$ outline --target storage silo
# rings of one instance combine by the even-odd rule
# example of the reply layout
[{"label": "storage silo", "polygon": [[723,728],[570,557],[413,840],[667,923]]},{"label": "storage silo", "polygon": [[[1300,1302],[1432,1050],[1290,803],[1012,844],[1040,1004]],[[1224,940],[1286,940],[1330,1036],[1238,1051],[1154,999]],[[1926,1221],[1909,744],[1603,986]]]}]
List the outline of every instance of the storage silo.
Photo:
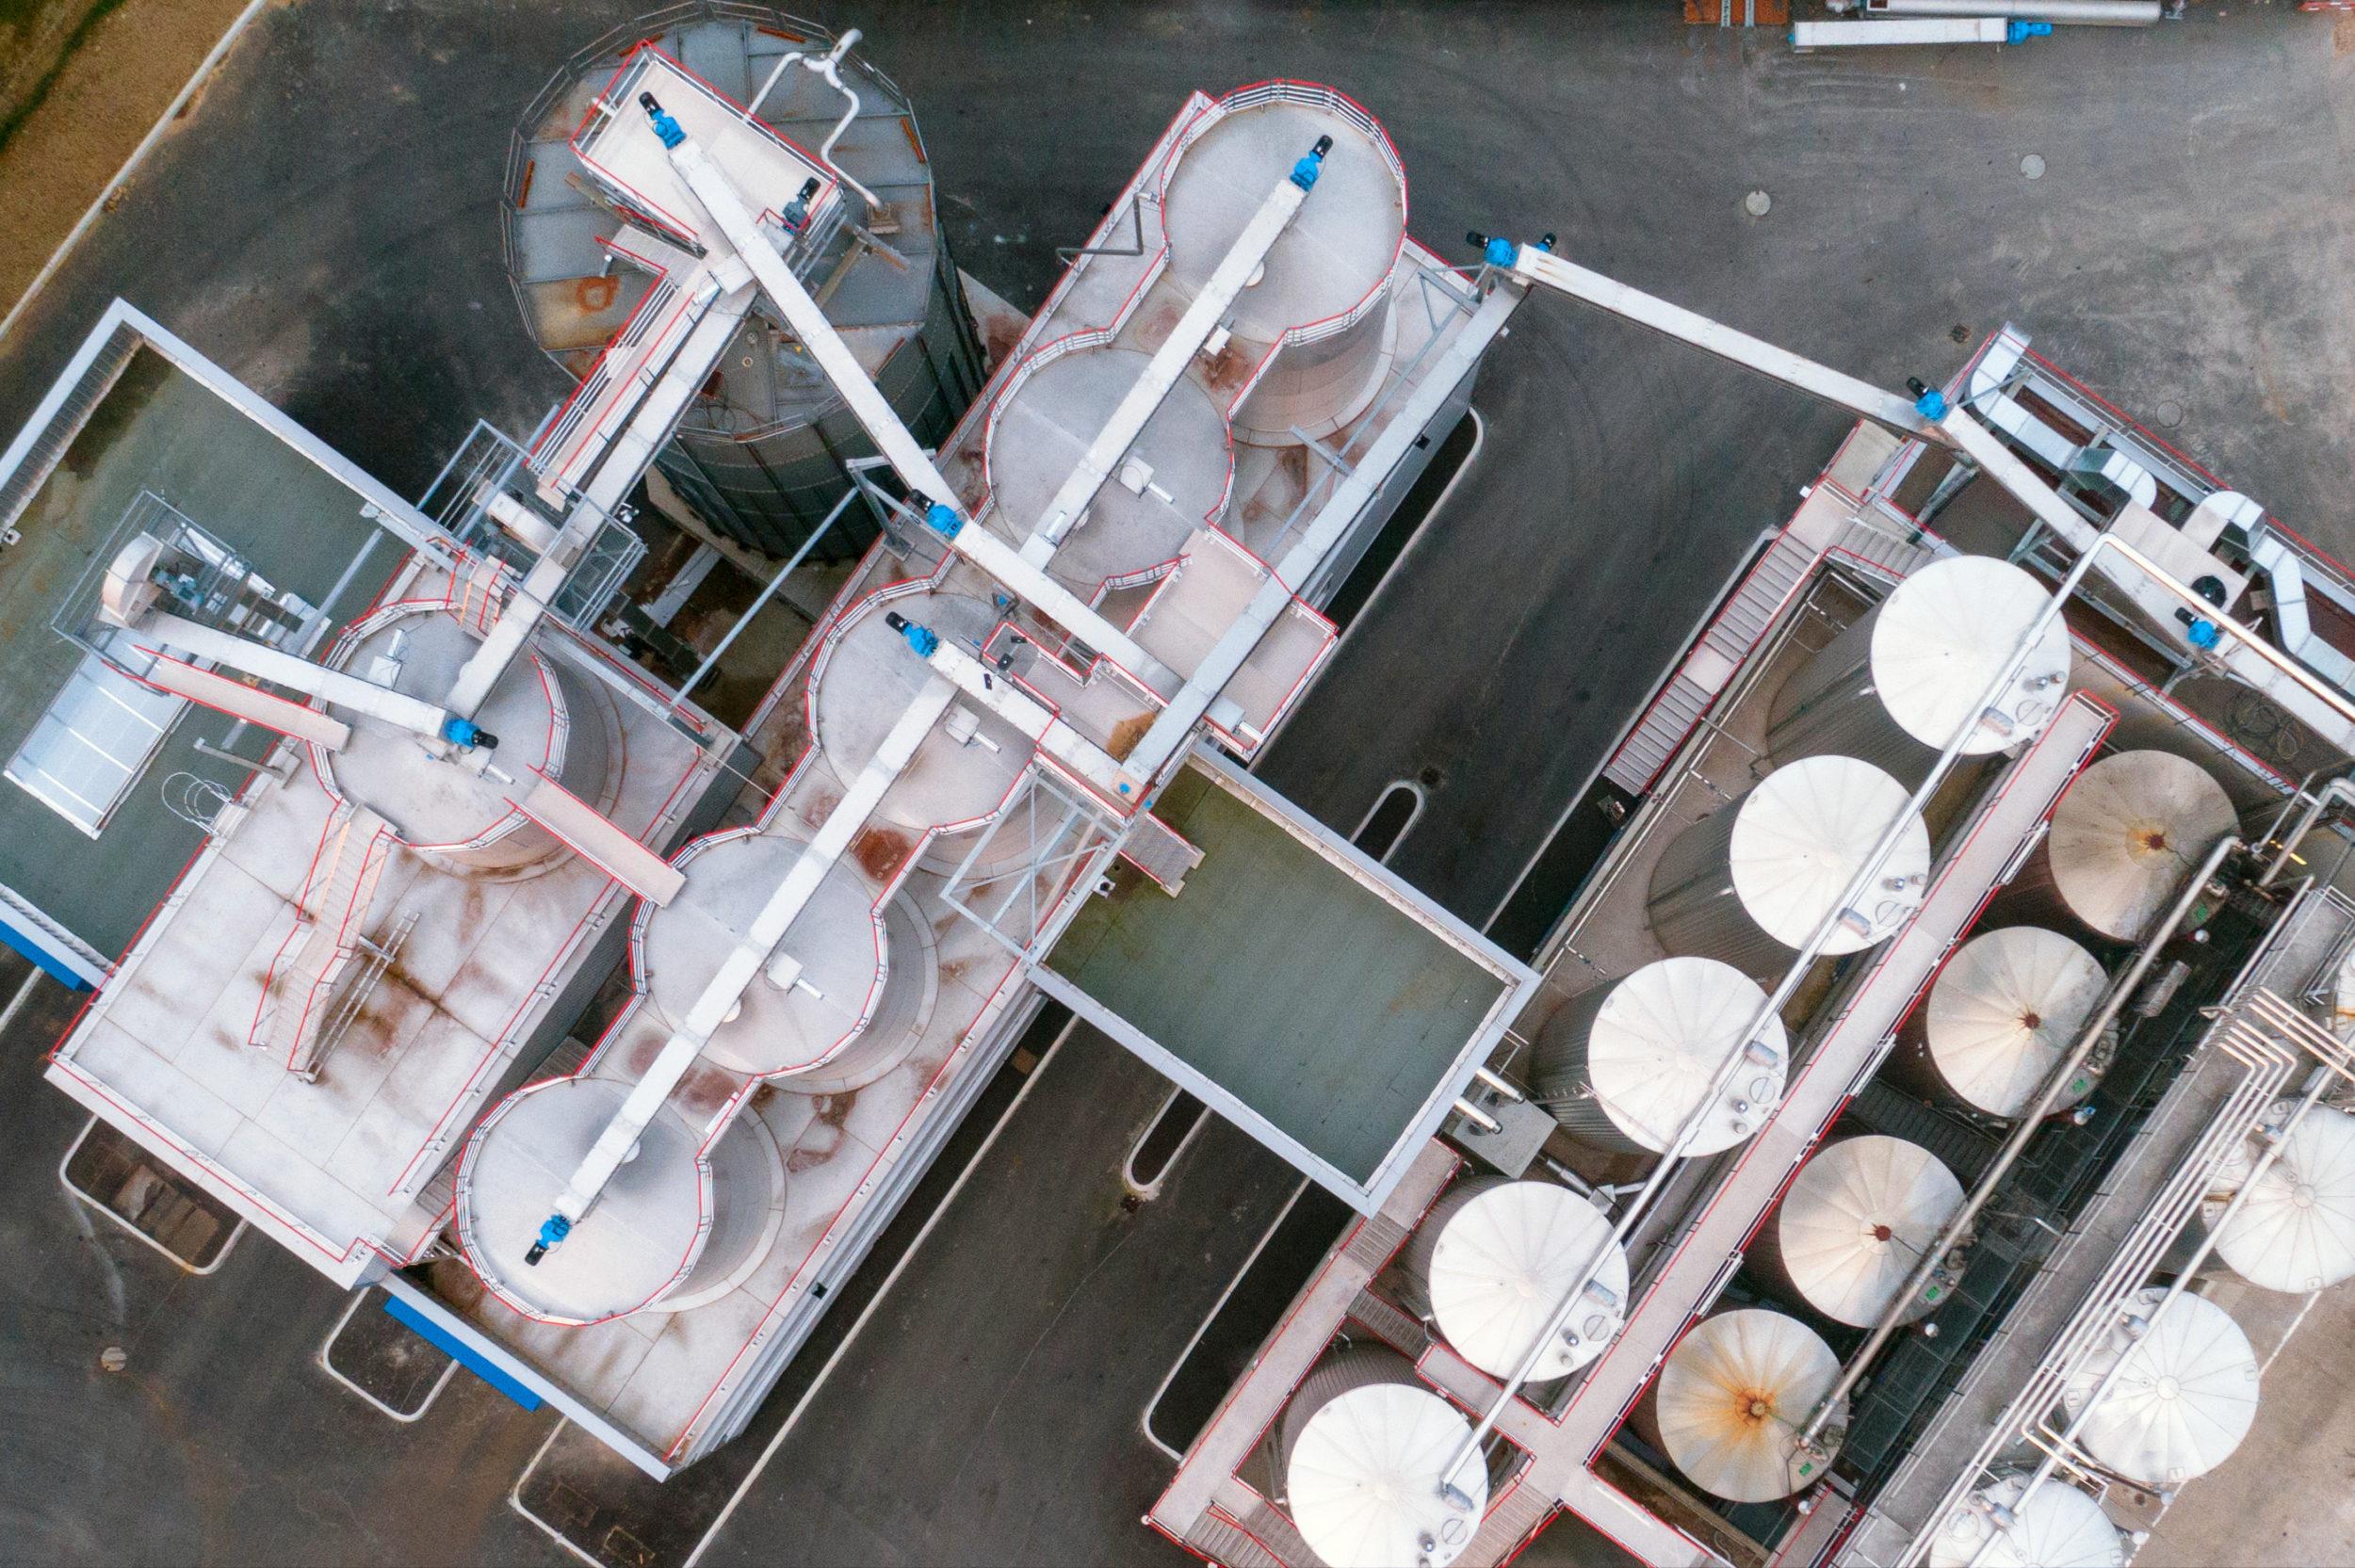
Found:
[{"label": "storage silo", "polygon": [[1313,1368],[1293,1394],[1276,1425],[1275,1463],[1293,1523],[1326,1568],[1393,1568],[1402,1563],[1445,1568],[1468,1546],[1486,1511],[1488,1478],[1485,1458],[1475,1452],[1452,1479],[1460,1503],[1447,1495],[1448,1469],[1472,1428],[1450,1401],[1421,1384],[1406,1359],[1387,1349],[1357,1345],[1329,1354]]},{"label": "storage silo", "polygon": [[[855,53],[835,68],[857,107],[820,75],[796,64],[777,75],[757,106],[762,121],[845,174],[850,217],[806,271],[810,288],[848,345],[921,445],[938,445],[983,386],[984,366],[938,217],[927,154],[904,94]],[[655,278],[634,252],[612,248],[625,218],[586,176],[569,142],[592,104],[630,52],[658,47],[739,105],[750,103],[789,53],[822,58],[836,41],[822,29],[758,5],[706,0],[669,8],[617,29],[575,57],[525,110],[511,151],[501,210],[506,264],[527,327],[541,348],[571,375],[581,378],[647,294]],[[754,550],[780,556],[796,549],[851,487],[846,462],[874,453],[870,442],[807,354],[763,299],[728,348],[658,462],[664,475],[713,528]],[[855,507],[818,550],[824,559],[854,555],[873,535]],[[870,209],[853,184],[877,199]]]},{"label": "storage silo", "polygon": [[2089,1494],[2051,1477],[2030,1488],[2030,1476],[2014,1471],[1980,1488],[1953,1511],[1930,1544],[1926,1568],[2126,1568],[2129,1543]]},{"label": "storage silo", "polygon": [[1927,831],[1903,785],[1867,762],[1823,755],[1780,768],[1743,796],[1684,830],[1662,854],[1651,875],[1648,910],[1655,936],[1669,952],[1715,958],[1760,978],[1781,973],[1826,915],[1832,913],[1889,825],[1903,815],[1905,828],[1859,904],[1843,912],[1822,952],[1830,957],[1868,949],[1894,934],[1920,906],[1925,895],[1931,852]]},{"label": "storage silo", "polygon": [[1844,1434],[1845,1399],[1841,1400],[1818,1440],[1822,1453],[1802,1449],[1796,1436],[1840,1374],[1839,1359],[1820,1336],[1795,1317],[1761,1308],[1722,1311],[1693,1327],[1669,1354],[1654,1384],[1638,1405],[1635,1416],[1639,1430],[1691,1480],[1710,1495],[1736,1502],[1766,1502],[1793,1495],[1819,1479]]},{"label": "storage silo", "polygon": [[[407,848],[439,865],[493,880],[516,880],[551,869],[575,852],[563,840],[518,809],[517,802],[544,775],[601,810],[611,808],[619,773],[609,767],[609,743],[619,731],[609,695],[566,659],[528,647],[510,664],[474,717],[481,731],[498,738],[497,750],[480,749],[447,761],[427,752],[414,732],[330,705],[329,711],[350,724],[351,738],[339,752],[315,751],[322,780],[337,800],[370,808],[384,818]],[[446,606],[390,605],[349,626],[338,646],[351,651],[338,661],[352,672],[429,703],[441,703],[480,641]]]},{"label": "storage silo", "polygon": [[2222,787],[2200,766],[2168,752],[2145,750],[2114,753],[2086,769],[2071,785],[2054,812],[2050,832],[2013,881],[2008,907],[2056,920],[2074,922],[2103,940],[2136,943],[2151,929],[2203,855],[2236,826],[2233,809]]},{"label": "storage silo", "polygon": [[[730,1071],[784,1078],[796,1092],[815,1092],[808,1080],[819,1074],[832,1093],[871,1082],[902,1059],[920,1033],[925,994],[934,984],[922,921],[899,896],[884,901],[853,859],[833,865],[727,1020],[713,1034],[703,1054]],[[634,949],[653,1008],[672,1026],[680,1025],[806,847],[806,840],[789,820],[759,832],[737,831],[700,839],[674,859],[686,881],[668,907],[643,906]]]},{"label": "storage silo", "polygon": [[[1655,962],[1616,981],[1574,997],[1546,1022],[1531,1052],[1531,1095],[1575,1137],[1600,1149],[1665,1154],[1687,1121],[1703,1117],[1685,1153],[1693,1157],[1721,1152],[1750,1137],[1781,1099],[1788,1063],[1787,1036],[1780,1018],[1770,1014],[1755,1034],[1750,1026],[1767,999],[1762,988],[1732,966],[1710,959],[1685,957]],[[1728,1061],[1739,1058],[1739,1065],[1713,1100],[1708,1092]]]},{"label": "storage silo", "polygon": [[[2215,1253],[2236,1273],[2261,1288],[2298,1294],[2311,1293],[2355,1276],[2355,1116],[2317,1104],[2291,1125],[2294,1102],[2275,1102],[2258,1128],[2226,1159],[2202,1204],[2201,1219],[2215,1233]],[[2279,1155],[2251,1186],[2249,1178],[2270,1138],[2281,1137]],[[2250,1188],[2228,1221],[2224,1211],[2245,1186]]]},{"label": "storage silo", "polygon": [[[1169,569],[1193,533],[1225,516],[1233,473],[1232,445],[1224,410],[1197,379],[1182,375],[1170,389],[1108,481],[1062,540],[1048,566],[1051,573],[1091,604],[1109,587],[1132,587]],[[1017,368],[990,406],[985,428],[984,462],[992,504],[1012,538],[1025,538],[1048,521],[1047,511],[1117,404],[1140,379],[1150,356],[1135,348],[1110,347],[1072,350],[1050,343]]]},{"label": "storage silo", "polygon": [[[1878,1322],[1917,1264],[1965,1202],[1961,1184],[1928,1150],[1898,1138],[1866,1134],[1827,1143],[1808,1158],[1749,1252],[1749,1261],[1798,1302],[1841,1324],[1868,1328]],[[1899,1315],[1898,1322],[1911,1322],[1928,1314],[1945,1300],[1960,1271],[1957,1260],[1944,1260]]]},{"label": "storage silo", "polygon": [[1583,1303],[1529,1374],[1534,1382],[1560,1378],[1595,1359],[1617,1332],[1628,1302],[1629,1270],[1624,1249],[1612,1238],[1610,1223],[1593,1204],[1555,1183],[1485,1176],[1457,1181],[1427,1212],[1402,1251],[1399,1265],[1405,1305],[1434,1321],[1442,1336],[1466,1360],[1502,1381],[1514,1376],[1574,1284],[1601,1257]]},{"label": "storage silo", "polygon": [[1964,555],[1935,561],[1913,574],[1787,679],[1772,704],[1767,750],[1780,763],[1824,754],[1849,755],[1874,764],[1910,787],[1917,786],[1958,730],[1971,726],[1961,755],[1983,755],[2029,742],[2050,723],[2067,689],[2071,657],[2069,633],[2056,616],[2041,631],[2023,667],[1992,705],[1982,703],[1990,685],[2009,662],[2022,638],[2051,603],[2048,591],[2025,571],[1996,558]]},{"label": "storage silo", "polygon": [[[1907,1021],[1890,1062],[1892,1077],[1925,1094],[1952,1101],[1981,1114],[2011,1119],[2028,1109],[2070,1049],[2107,989],[2107,976],[2090,952],[2062,934],[2029,925],[1983,931],[1964,944],[1942,969],[1923,1006]],[[2090,1093],[2100,1075],[2089,1058],[2065,1086],[2056,1107],[2071,1107]]]},{"label": "storage silo", "polygon": [[665,1104],[643,1130],[633,1152],[563,1240],[533,1264],[526,1258],[558,1197],[626,1098],[632,1086],[603,1077],[558,1078],[520,1090],[492,1109],[467,1141],[457,1177],[456,1226],[469,1262],[487,1286],[510,1307],[542,1321],[583,1326],[655,1307],[739,1275],[774,1237],[782,1206],[784,1171],[763,1131],[740,1116],[706,1146],[704,1133],[673,1105]]},{"label": "storage silo", "polygon": [[2259,1393],[2259,1368],[2247,1337],[2226,1310],[2199,1296],[2182,1292],[2160,1305],[2167,1292],[2153,1285],[2138,1292],[2125,1303],[2120,1320],[2073,1374],[2064,1392],[2065,1410],[2072,1420],[2084,1410],[2102,1380],[2122,1358],[2124,1366],[2078,1431],[2078,1444],[2107,1468],[2148,1486],[2171,1488],[2217,1467],[2235,1450],[2253,1422]]},{"label": "storage silo", "polygon": [[1406,186],[1403,166],[1386,132],[1364,109],[1329,87],[1276,80],[1243,89],[1206,107],[1181,131],[1174,161],[1164,165],[1160,192],[1169,275],[1189,299],[1207,283],[1282,173],[1324,136],[1333,138],[1312,193],[1269,251],[1258,277],[1238,298],[1226,325],[1231,336],[1210,364],[1211,389],[1230,396],[1251,389],[1231,411],[1237,437],[1260,445],[1295,445],[1303,435],[1321,438],[1350,423],[1372,403],[1394,357],[1396,334],[1390,290],[1406,233]]}]

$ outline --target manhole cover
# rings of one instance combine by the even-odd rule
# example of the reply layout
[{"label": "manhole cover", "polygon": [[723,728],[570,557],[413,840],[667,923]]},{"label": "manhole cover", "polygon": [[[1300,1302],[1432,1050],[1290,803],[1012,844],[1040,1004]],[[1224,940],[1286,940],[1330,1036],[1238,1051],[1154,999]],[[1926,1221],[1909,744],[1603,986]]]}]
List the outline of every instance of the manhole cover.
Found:
[{"label": "manhole cover", "polygon": [[2022,158],[2020,165],[2020,170],[2026,179],[2034,180],[2041,178],[2046,170],[2046,163],[2042,156],[2032,153]]},{"label": "manhole cover", "polygon": [[110,1346],[102,1350],[99,1359],[101,1368],[111,1373],[118,1373],[123,1370],[127,1365],[127,1351],[121,1347]]},{"label": "manhole cover", "polygon": [[1769,194],[1761,188],[1748,193],[1744,202],[1745,208],[1752,217],[1763,217],[1771,210],[1772,200]]}]

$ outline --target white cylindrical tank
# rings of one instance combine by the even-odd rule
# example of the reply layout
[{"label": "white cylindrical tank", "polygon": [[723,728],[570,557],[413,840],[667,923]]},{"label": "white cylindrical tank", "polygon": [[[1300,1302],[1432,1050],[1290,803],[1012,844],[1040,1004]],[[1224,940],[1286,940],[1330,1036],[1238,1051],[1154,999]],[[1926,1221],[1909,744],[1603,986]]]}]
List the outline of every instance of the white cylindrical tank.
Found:
[{"label": "white cylindrical tank", "polygon": [[2087,768],[2069,788],[2054,813],[2050,832],[2015,880],[2010,897],[2014,906],[2078,923],[2102,939],[2136,942],[2151,929],[2203,855],[2236,826],[2231,800],[2206,770],[2171,753],[2147,750],[2115,753]]},{"label": "white cylindrical tank", "polygon": [[558,1078],[520,1090],[493,1109],[468,1140],[458,1173],[456,1225],[470,1263],[488,1288],[510,1306],[539,1320],[570,1325],[592,1324],[649,1308],[739,1273],[776,1235],[784,1176],[773,1148],[739,1117],[706,1149],[696,1127],[667,1104],[642,1132],[634,1152],[563,1240],[534,1264],[525,1260],[558,1196],[630,1091],[627,1084],[596,1077]]},{"label": "white cylindrical tank", "polygon": [[2226,1310],[2196,1295],[2182,1293],[2159,1306],[2167,1292],[2153,1285],[2128,1299],[2121,1320],[2078,1368],[2063,1393],[2068,1414],[2073,1419],[2083,1411],[2102,1379],[2123,1358],[2124,1366],[2078,1431],[2078,1442],[2103,1465],[2145,1485],[2172,1488],[2217,1466],[2234,1451],[2253,1422],[2259,1393],[2259,1368],[2247,1337]]},{"label": "white cylindrical tank", "polygon": [[1930,862],[1928,832],[1903,785],[1867,762],[1822,755],[1783,767],[1734,801],[1684,830],[1657,861],[1649,886],[1648,913],[1657,939],[1671,952],[1717,958],[1757,977],[1778,975],[1839,900],[1890,823],[1904,816],[1905,829],[1861,900],[1844,913],[1822,951],[1828,956],[1868,949],[1894,934],[1924,901]]},{"label": "white cylindrical tank", "polygon": [[[2090,952],[2066,936],[2035,926],[2013,926],[1981,932],[1963,945],[1942,969],[1923,1006],[1908,1020],[1890,1063],[1893,1076],[1923,1092],[1943,1097],[1982,1114],[2011,1119],[2027,1109],[2069,1051],[2107,988],[2107,976]],[[2075,1073],[2055,1105],[2071,1107],[2089,1094],[2099,1076],[2089,1061]]]},{"label": "white cylindrical tank", "polygon": [[[1752,1249],[1749,1260],[1805,1305],[1842,1324],[1867,1328],[1876,1323],[1921,1258],[1965,1201],[1961,1184],[1929,1151],[1901,1139],[1866,1134],[1826,1144],[1806,1161]],[[1899,1316],[1899,1322],[1913,1322],[1935,1309],[1951,1290],[1957,1271],[1943,1262]]]},{"label": "white cylindrical tank", "polygon": [[[746,986],[737,1009],[710,1038],[705,1056],[734,1072],[791,1078],[796,1091],[806,1091],[803,1075],[823,1071],[829,1081],[870,1082],[906,1054],[921,1024],[918,1000],[932,982],[921,922],[898,896],[878,905],[878,891],[850,858],[836,863],[779,943],[771,962]],[[667,1024],[679,1026],[807,845],[797,826],[787,819],[757,832],[738,831],[700,839],[674,860],[687,881],[668,907],[647,907],[635,951],[651,1002]]]},{"label": "white cylindrical tank", "polygon": [[1277,1423],[1275,1461],[1294,1526],[1327,1568],[1393,1568],[1402,1563],[1446,1568],[1469,1544],[1486,1510],[1488,1479],[1485,1457],[1473,1454],[1454,1479],[1469,1505],[1461,1508],[1443,1495],[1444,1473],[1472,1427],[1448,1400],[1421,1384],[1406,1359],[1387,1349],[1359,1346],[1331,1353],[1315,1366],[1294,1393]]},{"label": "white cylindrical tank", "polygon": [[1529,1373],[1538,1382],[1561,1377],[1594,1360],[1618,1331],[1630,1290],[1625,1251],[1612,1238],[1610,1223],[1592,1203],[1553,1183],[1482,1175],[1458,1181],[1431,1207],[1406,1243],[1399,1262],[1405,1304],[1434,1321],[1442,1336],[1464,1358],[1501,1381],[1515,1375],[1571,1286],[1600,1255],[1603,1262],[1587,1289],[1585,1302]]},{"label": "white cylindrical tank", "polygon": [[[1819,1335],[1799,1319],[1764,1309],[1735,1309],[1714,1315],[1694,1327],[1673,1350],[1637,1412],[1638,1428],[1696,1484],[1713,1495],[1737,1502],[1764,1502],[1790,1495],[1821,1479],[1824,1463],[1799,1448],[1795,1438],[1840,1374],[1840,1360]],[[1844,1431],[1844,1398],[1818,1440],[1827,1452],[1835,1451]]]},{"label": "white cylindrical tank", "polygon": [[1910,786],[1917,785],[1958,730],[1971,726],[1962,755],[1983,755],[2022,744],[2043,732],[2066,692],[2071,656],[2069,635],[2057,616],[2039,634],[2024,666],[1991,706],[1983,703],[1988,687],[2012,656],[2021,639],[2050,604],[2050,594],[2029,573],[1993,557],[1965,555],[1936,561],[1912,574],[1786,680],[1772,706],[1767,749],[1781,763],[1819,754],[1844,754],[1869,761]]},{"label": "white cylindrical tank", "polygon": [[2050,1477],[2030,1490],[2026,1472],[2016,1472],[2001,1477],[1978,1490],[1955,1510],[1929,1546],[1926,1568],[2124,1568],[2128,1559],[2127,1541],[2090,1495]]},{"label": "white cylindrical tank", "polygon": [[1713,1100],[1685,1154],[1697,1156],[1718,1153],[1750,1137],[1781,1098],[1788,1063],[1787,1037],[1780,1018],[1770,1014],[1758,1033],[1747,1032],[1767,996],[1756,983],[1731,966],[1710,959],[1686,957],[1655,962],[1615,982],[1574,997],[1547,1021],[1531,1051],[1531,1094],[1572,1135],[1600,1148],[1663,1154],[1703,1105],[1713,1083],[1730,1058],[1741,1057],[1741,1065]]},{"label": "white cylindrical tank", "polygon": [[1246,89],[1206,107],[1185,129],[1162,175],[1161,211],[1167,241],[1169,274],[1190,298],[1208,281],[1272,189],[1322,136],[1333,138],[1314,186],[1226,318],[1230,339],[1210,364],[1211,390],[1231,396],[1251,388],[1232,412],[1237,437],[1261,445],[1296,445],[1299,432],[1322,439],[1355,419],[1372,402],[1397,350],[1390,290],[1406,232],[1406,188],[1403,166],[1386,133],[1365,110],[1327,87],[1279,80]]},{"label": "white cylindrical tank", "polygon": [[[2262,1288],[2304,1295],[2355,1276],[2355,1116],[2317,1104],[2290,1126],[2295,1103],[2284,1099],[2272,1106],[2263,1123],[2224,1163],[2202,1204],[2201,1219],[2216,1234],[2215,1253],[2238,1275]],[[2222,1218],[2233,1196],[2246,1185],[2269,1136],[2287,1125],[2280,1151],[2226,1222]]]}]

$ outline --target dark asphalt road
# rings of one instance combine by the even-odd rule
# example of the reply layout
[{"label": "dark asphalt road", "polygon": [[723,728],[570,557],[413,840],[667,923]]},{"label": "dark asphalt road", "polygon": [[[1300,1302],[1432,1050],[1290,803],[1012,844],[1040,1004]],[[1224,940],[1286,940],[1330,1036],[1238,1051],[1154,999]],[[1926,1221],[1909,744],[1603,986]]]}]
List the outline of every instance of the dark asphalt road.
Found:
[{"label": "dark asphalt road", "polygon": [[[1056,245],[1079,239],[1191,86],[1218,89],[1276,73],[1324,78],[1362,97],[1389,124],[1409,167],[1418,235],[1552,229],[1589,264],[1886,383],[1942,372],[2004,318],[2130,410],[2175,416],[2168,434],[2305,532],[2348,554],[2355,528],[2340,499],[2355,453],[2344,390],[2355,382],[2355,56],[2335,53],[2333,22],[2246,4],[2143,34],[2080,32],[2020,49],[1793,57],[1778,37],[1681,28],[1662,3],[965,5],[881,0],[830,11],[916,99],[964,265],[1024,306],[1047,291]],[[1277,747],[1267,775],[1345,832],[1391,780],[1431,769],[1439,782],[1393,864],[1474,920],[1494,907],[1750,537],[1784,517],[1843,425],[1828,412],[1558,301],[1534,301],[1483,373],[1488,445]],[[568,51],[628,13],[581,0],[300,1],[270,11],[0,350],[0,428],[13,429],[108,298],[128,296],[399,489],[419,491],[478,414],[524,431],[563,387],[523,334],[499,266],[495,205],[512,118]],[[1106,1165],[1157,1103],[1161,1085],[1127,1056],[1102,1047],[1060,1060],[809,1412],[715,1553],[724,1561],[1139,1560],[1157,1547],[1134,1522],[1161,1476],[1135,1413],[1290,1181],[1229,1129],[1199,1141],[1159,1201],[1121,1214]],[[187,1282],[128,1238],[82,1239],[53,1172],[81,1117],[41,1086],[24,1027],[11,1033],[0,1143],[0,1255],[9,1273],[0,1438],[8,1553],[71,1561],[551,1562],[555,1550],[497,1504],[545,1428],[461,1378],[418,1428],[393,1429],[310,1365],[341,1302],[292,1257],[247,1239],[219,1276]],[[130,1350],[123,1375],[90,1370],[106,1343]]]}]

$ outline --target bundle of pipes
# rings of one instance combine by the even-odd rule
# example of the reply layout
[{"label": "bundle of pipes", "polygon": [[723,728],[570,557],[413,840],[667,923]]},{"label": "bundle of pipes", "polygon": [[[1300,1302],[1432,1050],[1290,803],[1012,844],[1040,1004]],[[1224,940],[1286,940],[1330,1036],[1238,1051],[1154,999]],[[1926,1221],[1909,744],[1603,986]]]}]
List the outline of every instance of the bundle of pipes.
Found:
[{"label": "bundle of pipes", "polygon": [[2052,34],[2055,25],[2138,26],[2154,24],[2163,18],[2162,0],[1828,0],[1831,11],[1863,19],[1795,24],[1792,38],[1795,48],[1957,43],[2017,44]]}]

